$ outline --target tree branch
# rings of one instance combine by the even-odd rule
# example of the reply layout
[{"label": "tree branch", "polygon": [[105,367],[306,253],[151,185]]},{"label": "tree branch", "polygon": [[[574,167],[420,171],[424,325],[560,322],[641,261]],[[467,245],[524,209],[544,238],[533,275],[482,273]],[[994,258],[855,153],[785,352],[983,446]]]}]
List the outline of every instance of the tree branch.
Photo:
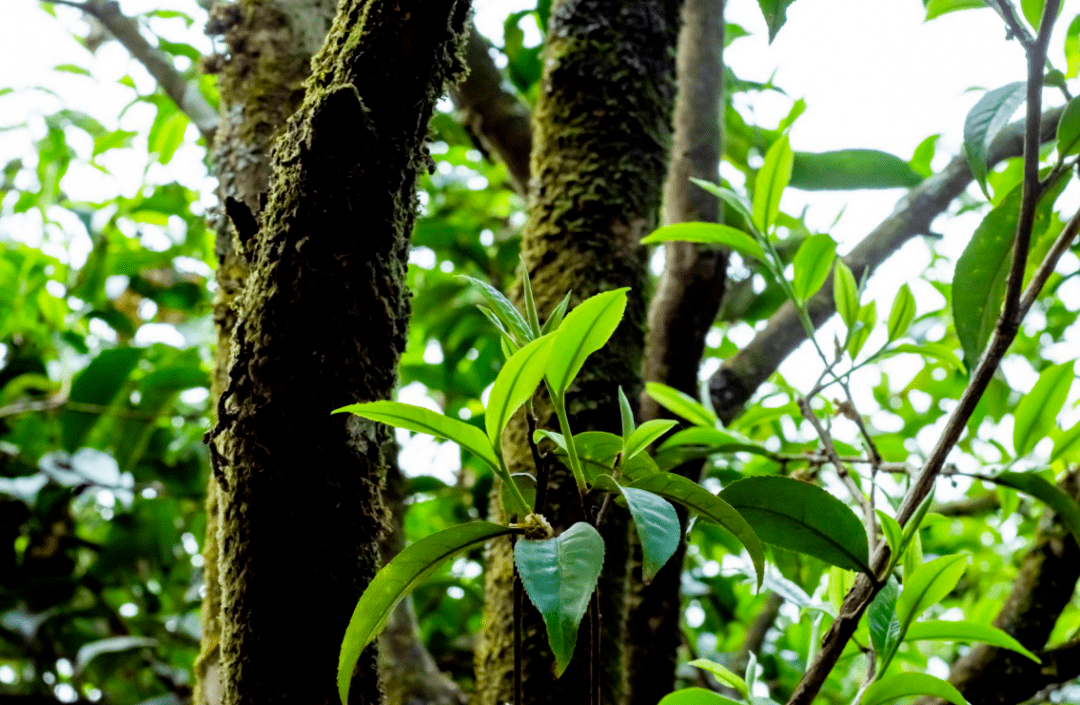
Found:
[{"label": "tree branch", "polygon": [[[872,272],[909,240],[929,231],[931,222],[947,208],[967,187],[973,179],[965,157],[959,155],[943,170],[912,189],[898,204],[894,212],[859,243],[845,259],[857,279]],[[721,419],[727,422],[735,418],[756,390],[807,337],[792,304],[784,303],[770,319],[765,329],[758,333],[750,343],[723,364],[709,381],[709,390],[714,407]],[[988,160],[990,166],[1023,153],[1024,123],[1016,122],[1003,129],[992,143]],[[808,312],[815,327],[822,325],[835,311],[831,287],[827,282],[820,292],[808,302]],[[1052,109],[1042,116],[1041,141],[1046,142],[1054,138],[1062,109]]]},{"label": "tree branch", "polygon": [[469,71],[467,76],[462,82],[451,88],[451,94],[459,110],[462,123],[483,150],[506,165],[512,185],[518,193],[525,194],[528,188],[530,169],[530,157],[532,141],[530,110],[514,93],[504,88],[504,78],[490,56],[491,45],[473,25],[466,50],[466,61]]},{"label": "tree branch", "polygon": [[212,144],[219,121],[217,113],[202,95],[196,83],[186,80],[173,66],[171,57],[159,49],[150,45],[140,32],[137,22],[121,13],[117,2],[113,0],[87,0],[80,2],[69,0],[44,0],[53,3],[77,8],[97,19],[146,69],[178,107],[196,126],[208,144]]}]

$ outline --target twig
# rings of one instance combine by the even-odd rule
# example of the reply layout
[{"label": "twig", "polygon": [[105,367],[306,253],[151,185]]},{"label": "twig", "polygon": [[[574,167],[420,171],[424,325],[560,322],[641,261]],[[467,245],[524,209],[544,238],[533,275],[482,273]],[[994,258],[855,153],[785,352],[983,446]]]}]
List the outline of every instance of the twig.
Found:
[{"label": "twig", "polygon": [[82,3],[71,0],[44,0],[52,3],[76,8],[97,19],[146,69],[176,105],[179,110],[189,118],[210,145],[220,121],[217,113],[202,95],[197,84],[186,80],[173,66],[171,57],[161,50],[150,45],[141,33],[136,21],[122,14],[115,0],[86,0]]},{"label": "twig", "polygon": [[1025,49],[1029,51],[1035,41],[1025,26],[1020,22],[1012,5],[1010,0],[987,0],[987,4],[993,9],[997,11],[1006,24],[1009,34],[1009,38],[1016,38]]},{"label": "twig", "polygon": [[[962,434],[972,413],[1019,328],[1019,291],[1022,283],[1036,202],[1031,197],[1037,193],[1038,169],[1038,148],[1041,132],[1040,94],[1046,45],[1061,0],[1050,0],[1045,5],[1039,35],[1028,54],[1029,74],[1029,103],[1024,148],[1025,166],[1024,203],[1021,210],[1013,267],[1010,272],[1005,305],[987,349],[971,377],[970,381],[919,475],[906,494],[897,513],[897,521],[903,525],[909,520],[917,507],[930,493],[947,457]],[[825,636],[821,649],[806,671],[787,705],[810,705],[853,634],[860,618],[882,584],[878,579],[876,586],[869,576],[861,575],[847,595],[836,619]],[[876,578],[889,562],[889,549],[886,541],[880,541],[870,562]],[[1034,299],[1049,273],[1039,281],[1033,279],[1022,300]],[[1057,261],[1049,254],[1040,269],[1053,269]],[[1070,222],[1069,227],[1080,227],[1080,212]]]}]

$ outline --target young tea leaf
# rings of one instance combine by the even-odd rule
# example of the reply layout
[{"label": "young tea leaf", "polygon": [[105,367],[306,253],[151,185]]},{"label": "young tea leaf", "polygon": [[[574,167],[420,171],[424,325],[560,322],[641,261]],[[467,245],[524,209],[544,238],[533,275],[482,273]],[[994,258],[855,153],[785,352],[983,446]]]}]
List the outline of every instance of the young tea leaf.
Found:
[{"label": "young tea leaf", "polygon": [[658,705],[743,705],[742,703],[722,696],[710,690],[698,687],[690,687],[677,690],[666,695],[659,701]]},{"label": "young tea leaf", "polygon": [[918,672],[906,672],[882,678],[869,686],[862,696],[861,705],[881,705],[905,696],[922,695],[932,695],[957,705],[968,705],[962,694],[951,684],[939,678]]},{"label": "young tea leaf", "polygon": [[1080,421],[1069,429],[1056,434],[1053,450],[1051,454],[1051,462],[1062,460],[1069,462],[1075,461],[1080,454]]},{"label": "young tea leaf", "polygon": [[918,641],[923,640],[946,641],[979,642],[1015,651],[1040,664],[1040,659],[1009,634],[992,626],[966,621],[925,621],[911,624],[904,638],[905,641]]},{"label": "young tea leaf", "polygon": [[701,403],[682,392],[666,385],[654,382],[646,383],[646,392],[664,408],[696,425],[714,427],[718,421],[715,415],[707,410]]},{"label": "young tea leaf", "polygon": [[688,665],[707,671],[712,674],[719,680],[729,686],[737,692],[744,698],[747,698],[749,694],[749,689],[744,679],[720,664],[706,659],[697,659],[690,661]]},{"label": "young tea leaf", "polygon": [[1058,124],[1057,131],[1057,149],[1060,156],[1065,157],[1080,151],[1080,99],[1075,98],[1067,104]]},{"label": "young tea leaf", "polygon": [[567,294],[554,309],[541,328],[541,333],[546,334],[558,328],[561,324],[566,312],[571,296],[571,292]]},{"label": "young tea leaf", "polygon": [[889,343],[896,340],[904,335],[914,319],[916,311],[915,301],[908,285],[904,284],[899,290],[894,301],[889,315],[887,327]]},{"label": "young tea leaf", "polygon": [[664,419],[653,419],[644,423],[634,431],[626,441],[624,451],[624,459],[632,458],[650,446],[654,441],[677,425],[676,421]]},{"label": "young tea leaf", "polygon": [[988,153],[991,142],[1005,125],[1025,98],[1026,82],[1014,82],[1000,88],[989,91],[979,100],[966,117],[964,128],[964,151],[973,175],[987,196],[986,178],[988,171]]},{"label": "young tea leaf", "polygon": [[533,394],[543,379],[554,341],[556,336],[546,335],[527,344],[511,356],[505,363],[497,376],[491,391],[485,413],[485,422],[488,438],[497,450],[500,446],[500,435],[511,417]]},{"label": "young tea leaf", "polygon": [[745,518],[763,542],[813,556],[828,563],[845,569],[869,572],[867,537],[861,521],[845,504],[820,487],[791,478],[762,476],[749,478],[732,483],[719,494],[726,501]]},{"label": "young tea leaf", "polygon": [[1039,441],[1046,437],[1057,427],[1056,419],[1066,400],[1074,378],[1073,362],[1050,366],[1041,373],[1038,380],[1029,393],[1022,398],[1014,413],[1014,424],[1013,443],[1017,456],[1022,456],[1032,452]]},{"label": "young tea leaf", "polygon": [[893,518],[880,510],[876,510],[884,537],[885,537],[891,551],[894,561],[900,557],[901,548],[903,541],[903,530],[899,523]]},{"label": "young tea leaf", "polygon": [[827,234],[817,234],[809,237],[805,240],[794,255],[793,264],[794,269],[793,288],[795,295],[804,303],[820,289],[828,277],[835,255],[836,243]]},{"label": "young tea leaf", "polygon": [[661,227],[640,241],[644,244],[679,241],[715,245],[732,249],[745,256],[761,261],[765,261],[765,254],[761,245],[749,235],[731,226],[704,222],[684,222]]},{"label": "young tea leaf", "polygon": [[622,429],[622,434],[624,442],[628,440],[635,429],[635,422],[632,408],[621,386],[618,389],[618,396],[619,400]]},{"label": "young tea leaf", "polygon": [[547,380],[553,395],[561,397],[582,367],[586,358],[606,343],[620,322],[627,303],[627,287],[594,296],[581,303],[568,314],[558,329],[555,343],[547,366]]},{"label": "young tea leaf", "polygon": [[754,228],[750,204],[746,202],[743,198],[731,190],[713,183],[699,179],[691,178],[691,182],[719,198],[736,213],[752,228]]},{"label": "young tea leaf", "polygon": [[853,274],[849,267],[842,260],[836,259],[833,286],[833,293],[836,309],[842,320],[849,329],[853,327],[857,319],[860,305],[858,287]]},{"label": "young tea leaf", "polygon": [[1054,510],[1076,540],[1080,544],[1080,504],[1068,494],[1053,484],[1036,474],[1030,473],[1003,472],[990,479],[994,482],[1016,489],[1038,499]]},{"label": "young tea leaf", "polygon": [[584,522],[577,522],[557,537],[541,541],[522,539],[515,543],[515,562],[526,593],[542,615],[547,629],[549,643],[556,660],[556,677],[561,676],[570,662],[577,639],[579,625],[586,611],[590,598],[596,587],[603,563],[604,542],[597,530]]},{"label": "young tea leaf", "polygon": [[490,284],[481,280],[461,274],[460,277],[479,288],[491,307],[491,310],[518,346],[522,345],[532,340],[533,336],[525,319],[511,302],[500,292]]},{"label": "young tea leaf", "polygon": [[631,487],[648,491],[679,503],[699,514],[702,518],[720,525],[735,535],[747,550],[750,555],[758,577],[758,584],[760,588],[764,574],[764,553],[758,537],[748,521],[725,500],[712,494],[699,485],[684,477],[670,473],[656,473],[634,481]]},{"label": "young tea leaf", "polygon": [[945,556],[928,562],[909,575],[905,575],[905,583],[903,591],[897,601],[896,608],[897,617],[901,626],[901,633],[906,634],[908,628],[926,609],[944,599],[955,587],[966,568],[968,561],[968,554],[958,554]]},{"label": "young tea leaf", "polygon": [[478,521],[458,525],[426,537],[405,548],[378,572],[361,596],[347,627],[341,647],[337,675],[338,690],[343,705],[348,702],[348,693],[354,669],[363,649],[378,636],[393,608],[423,580],[447,560],[464,550],[493,538],[513,533],[512,529],[491,522]]},{"label": "young tea leaf", "polygon": [[[756,177],[753,202],[753,225],[762,233],[769,233],[778,216],[781,197],[783,191],[790,181],[793,163],[793,155],[788,136],[784,135],[775,142],[767,151],[764,162]],[[759,0],[764,3],[769,0]]]},{"label": "young tea leaf", "polygon": [[895,578],[890,577],[888,581],[875,597],[868,609],[867,614],[872,644],[875,652],[879,658],[884,658],[890,653],[900,638],[900,626],[895,610],[897,598],[900,592],[899,586]]}]

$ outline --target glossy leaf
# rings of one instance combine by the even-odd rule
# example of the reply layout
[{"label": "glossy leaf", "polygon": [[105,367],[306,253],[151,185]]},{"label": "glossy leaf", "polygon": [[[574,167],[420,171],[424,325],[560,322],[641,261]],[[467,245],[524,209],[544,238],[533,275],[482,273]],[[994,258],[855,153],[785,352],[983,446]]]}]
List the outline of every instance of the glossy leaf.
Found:
[{"label": "glossy leaf", "polygon": [[624,458],[629,459],[648,448],[653,442],[677,425],[676,421],[665,419],[653,419],[644,423],[634,431],[626,442],[624,450]]},{"label": "glossy leaf", "polygon": [[1029,393],[1022,398],[1014,413],[1013,445],[1017,456],[1027,455],[1034,450],[1035,446],[1057,426],[1056,419],[1066,400],[1074,378],[1073,362],[1050,366],[1041,373],[1038,380]]},{"label": "glossy leaf", "polygon": [[559,397],[563,394],[580,370],[586,358],[606,343],[620,322],[627,303],[627,287],[596,295],[581,303],[566,316],[559,328],[547,369],[547,379],[553,394]]},{"label": "glossy leaf", "polygon": [[866,533],[860,520],[845,504],[820,487],[791,478],[762,476],[749,478],[732,483],[719,494],[726,501],[745,518],[762,541],[790,550],[813,556],[832,565],[848,569],[869,572]]},{"label": "glossy leaf", "polygon": [[762,583],[764,572],[764,554],[760,541],[751,524],[723,498],[714,495],[699,485],[684,477],[670,473],[656,473],[634,481],[631,487],[648,491],[679,503],[698,514],[704,519],[716,523],[729,531],[744,545],[752,559],[758,578],[758,587]]},{"label": "glossy leaf", "polygon": [[556,677],[562,676],[572,657],[578,634],[578,627],[587,609],[590,598],[596,587],[603,563],[604,542],[597,530],[585,522],[577,522],[557,537],[541,541],[521,539],[515,543],[515,562],[526,593],[542,615],[547,629],[549,643],[556,660]]},{"label": "glossy leaf", "polygon": [[553,310],[541,328],[541,334],[547,334],[558,328],[563,320],[571,298],[571,293],[567,293],[566,295]]},{"label": "glossy leaf", "polygon": [[378,572],[361,596],[347,627],[341,648],[337,674],[338,690],[342,704],[348,703],[348,694],[354,668],[363,649],[378,636],[395,606],[423,580],[447,560],[464,550],[497,537],[515,533],[512,529],[490,522],[478,521],[458,525],[426,537],[406,547]]},{"label": "glossy leaf", "polygon": [[1026,83],[1021,81],[1008,84],[1000,88],[989,91],[980,99],[967,115],[964,127],[964,150],[971,172],[988,197],[986,182],[988,167],[987,163],[989,147],[993,139],[1008,122],[1019,106],[1025,99]]},{"label": "glossy leaf", "polygon": [[920,672],[907,672],[885,677],[870,685],[863,694],[861,705],[880,705],[903,697],[917,695],[930,695],[938,697],[956,705],[969,705],[961,693],[947,681]]},{"label": "glossy leaf", "polygon": [[698,687],[690,687],[677,690],[666,695],[659,701],[659,705],[741,705],[743,704],[720,695],[710,690]]},{"label": "glossy leaf", "polygon": [[492,312],[511,336],[516,344],[520,346],[532,340],[533,336],[525,319],[513,304],[505,296],[488,282],[461,274],[461,278],[478,287],[488,303]]},{"label": "glossy leaf", "polygon": [[663,226],[641,240],[642,244],[650,244],[668,242],[688,242],[714,245],[731,249],[742,255],[761,261],[766,260],[763,248],[754,238],[742,231],[727,225],[703,222],[684,222]]},{"label": "glossy leaf", "polygon": [[885,585],[877,594],[867,610],[867,614],[872,644],[875,652],[879,658],[883,658],[890,653],[900,638],[900,624],[896,615],[896,603],[900,590],[896,579],[891,577]]},{"label": "glossy leaf", "polygon": [[906,633],[910,624],[929,607],[941,601],[953,590],[966,569],[969,557],[965,554],[945,556],[925,563],[910,575],[905,575],[905,585],[896,604],[896,613],[901,626],[902,633]]},{"label": "glossy leaf", "polygon": [[917,174],[907,162],[892,154],[872,149],[847,149],[820,153],[795,152],[794,156],[790,187],[806,190],[845,190],[868,189],[910,188],[920,183],[923,177]]},{"label": "glossy leaf", "polygon": [[1014,488],[1038,499],[1055,511],[1062,522],[1068,529],[1075,539],[1080,543],[1080,504],[1068,494],[1039,475],[1032,473],[1003,472],[992,478],[993,482]]},{"label": "glossy leaf", "polygon": [[656,494],[638,488],[620,486],[611,476],[603,475],[597,478],[596,487],[622,496],[632,517],[642,550],[642,578],[645,583],[649,583],[677,549],[682,533],[680,522],[673,506],[667,501]]},{"label": "glossy leaf", "polygon": [[749,693],[748,685],[744,679],[720,664],[707,659],[696,659],[691,661],[688,665],[699,668],[713,674],[716,678],[736,691],[744,698],[748,697]]},{"label": "glossy leaf", "polygon": [[817,234],[809,237],[801,244],[793,259],[794,275],[792,283],[795,295],[802,301],[806,301],[820,289],[827,279],[835,257],[836,243],[826,234]]},{"label": "glossy leaf", "polygon": [[833,285],[833,295],[837,312],[844,323],[849,329],[853,327],[857,319],[860,306],[858,287],[851,269],[840,259],[836,258]]},{"label": "glossy leaf", "polygon": [[895,298],[888,318],[887,329],[889,342],[896,340],[905,334],[913,321],[916,313],[915,300],[908,285],[904,284],[899,290]]},{"label": "glossy leaf", "polygon": [[646,384],[646,392],[664,408],[696,425],[712,427],[718,422],[716,416],[695,399],[678,390],[663,384],[654,382],[650,382]]},{"label": "glossy leaf", "polygon": [[926,621],[912,623],[904,637],[904,641],[919,641],[924,640],[947,641],[978,642],[1015,651],[1040,664],[1040,659],[1009,634],[995,627],[967,621]]},{"label": "glossy leaf", "polygon": [[453,441],[485,462],[492,468],[497,470],[500,466],[495,450],[487,436],[480,429],[465,422],[438,413],[422,407],[391,401],[376,401],[354,404],[336,409],[333,413],[349,412],[365,418],[408,430],[431,435]]},{"label": "glossy leaf", "polygon": [[543,378],[555,338],[551,335],[546,335],[530,342],[513,354],[505,363],[496,378],[490,393],[485,414],[485,422],[488,438],[496,449],[500,447],[500,435],[513,414],[533,395]]},{"label": "glossy leaf", "polygon": [[763,165],[756,176],[753,201],[753,225],[762,233],[769,233],[778,216],[781,197],[783,191],[790,181],[793,161],[793,155],[788,137],[784,134],[767,151]]}]

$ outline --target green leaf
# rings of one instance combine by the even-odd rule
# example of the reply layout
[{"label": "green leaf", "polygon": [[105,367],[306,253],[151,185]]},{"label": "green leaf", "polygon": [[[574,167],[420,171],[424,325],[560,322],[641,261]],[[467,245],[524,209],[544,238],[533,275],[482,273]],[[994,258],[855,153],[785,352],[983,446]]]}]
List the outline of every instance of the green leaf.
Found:
[{"label": "green leaf", "polygon": [[903,542],[903,530],[899,523],[892,517],[886,514],[880,510],[876,510],[884,537],[885,537],[894,558],[900,558]]},{"label": "green leaf", "polygon": [[793,162],[793,155],[788,136],[784,135],[774,142],[766,154],[764,163],[756,177],[753,202],[753,224],[761,233],[769,233],[778,216],[782,192],[790,181]]},{"label": "green leaf", "polygon": [[857,320],[860,304],[858,287],[851,269],[840,259],[836,259],[833,284],[833,293],[836,309],[845,325],[851,330]]},{"label": "green leaf", "polygon": [[655,419],[646,422],[636,429],[626,441],[624,452],[624,459],[632,458],[649,447],[654,441],[677,425],[676,421],[664,419]]},{"label": "green leaf", "polygon": [[533,339],[529,324],[513,304],[500,292],[490,284],[481,280],[464,275],[459,275],[465,280],[479,287],[494,314],[519,347]]},{"label": "green leaf", "polygon": [[908,285],[904,284],[899,290],[891,308],[887,326],[889,343],[904,335],[914,319],[916,311],[915,301]]},{"label": "green leaf", "polygon": [[1025,18],[1037,32],[1040,26],[1046,0],[1021,0],[1021,8]]},{"label": "green leaf", "polygon": [[[535,506],[537,485],[535,477],[531,474],[527,473],[514,473],[509,476],[517,488],[526,505],[530,509]],[[508,508],[516,506],[517,502],[517,498],[510,489],[507,482],[503,481],[499,487],[502,506]]]},{"label": "green leaf", "polygon": [[795,295],[804,303],[819,290],[827,279],[835,257],[836,243],[827,234],[817,234],[809,237],[802,243],[794,256],[793,263],[794,268],[793,287]]},{"label": "green leaf", "polygon": [[717,679],[726,684],[739,693],[739,695],[745,699],[749,696],[749,689],[745,680],[730,670],[719,664],[707,659],[695,659],[687,664],[706,671],[714,675]]},{"label": "green leaf", "polygon": [[[69,397],[70,402],[106,407],[112,404],[125,385],[144,353],[143,349],[128,347],[104,349],[73,379]],[[80,447],[91,430],[100,419],[102,415],[66,409],[61,417],[61,439],[64,449],[73,451]]]},{"label": "green leaf", "polygon": [[[603,432],[583,432],[574,435],[574,440],[582,466],[586,481],[590,485],[599,475],[613,473],[616,458],[622,452],[624,445],[622,438],[614,434]],[[623,458],[621,462],[621,475],[624,480],[630,482],[658,471],[655,463],[647,453],[640,453],[629,459]],[[569,467],[568,450],[563,444],[556,449],[556,455],[563,464]]]},{"label": "green leaf", "polygon": [[940,137],[940,133],[928,137],[921,142],[916,148],[910,162],[911,169],[923,178],[929,177],[933,172],[931,164],[935,154],[937,141]]},{"label": "green leaf", "polygon": [[513,354],[506,362],[497,376],[491,391],[485,413],[485,422],[488,438],[497,450],[500,446],[500,437],[511,416],[533,395],[543,378],[555,338],[553,335],[546,335],[529,343]]},{"label": "green leaf", "polygon": [[1070,79],[1080,75],[1080,16],[1077,16],[1070,24],[1067,30],[1064,46],[1065,55],[1067,64],[1067,69],[1065,73],[1065,78]]},{"label": "green leaf", "polygon": [[905,353],[915,354],[936,360],[957,371],[965,372],[966,368],[963,362],[947,347],[938,343],[924,343],[919,345],[907,344],[897,345],[884,352],[882,356],[890,356]]},{"label": "green leaf", "polygon": [[627,441],[635,430],[635,422],[632,408],[623,390],[622,386],[619,386],[618,391],[622,430],[622,435],[624,442]]},{"label": "green leaf", "polygon": [[928,608],[944,599],[955,587],[966,568],[968,561],[968,554],[959,554],[946,556],[925,563],[910,575],[905,575],[905,583],[903,591],[897,601],[896,608],[897,617],[901,626],[901,633],[905,635],[911,623]]},{"label": "green leaf", "polygon": [[772,458],[777,456],[763,446],[740,434],[704,426],[697,426],[680,430],[664,441],[660,447],[661,451],[678,447],[697,446],[703,446],[709,453],[716,452],[736,452],[743,451]]},{"label": "green leaf", "polygon": [[894,155],[871,149],[847,149],[820,153],[794,152],[790,187],[806,190],[840,190],[910,188],[920,183],[923,177],[916,173],[906,161]]},{"label": "green leaf", "polygon": [[1003,472],[992,478],[988,478],[993,482],[1014,488],[1038,499],[1054,510],[1076,540],[1080,544],[1080,504],[1068,494],[1061,489],[1037,474],[1028,473]]},{"label": "green leaf", "polygon": [[598,581],[604,558],[604,541],[594,527],[582,522],[577,522],[557,537],[542,541],[518,540],[515,545],[515,560],[525,591],[544,619],[551,648],[556,660],[556,677],[561,676],[571,660],[578,635],[578,628]]},{"label": "green leaf", "polygon": [[753,217],[751,211],[751,206],[740,196],[729,189],[701,179],[691,178],[690,180],[697,186],[721,199],[725,205],[729,207],[742,217],[743,220],[753,228]]},{"label": "green leaf", "polygon": [[900,590],[896,578],[890,577],[888,581],[875,597],[868,609],[867,613],[871,639],[875,652],[879,658],[883,658],[890,653],[900,637],[900,625],[896,615],[896,603]]},{"label": "green leaf", "polygon": [[989,91],[979,100],[966,117],[964,128],[964,150],[972,173],[989,199],[986,183],[988,168],[988,153],[990,144],[1025,99],[1026,83],[1021,81],[1008,84],[1000,88]]},{"label": "green leaf", "polygon": [[1073,99],[1067,104],[1058,124],[1057,131],[1057,148],[1059,155],[1063,157],[1080,152],[1080,99]]},{"label": "green leaf", "polygon": [[696,425],[714,427],[718,421],[717,417],[699,402],[686,394],[669,386],[655,382],[648,382],[646,386],[646,391],[655,401],[668,410]]},{"label": "green leaf", "polygon": [[523,286],[524,301],[526,310],[526,318],[532,335],[537,337],[541,335],[541,330],[539,322],[539,318],[531,285],[528,269],[522,256],[521,261],[521,279]]},{"label": "green leaf", "polygon": [[791,478],[762,476],[749,478],[732,483],[719,494],[726,501],[744,517],[763,542],[812,556],[838,567],[868,572],[868,545],[864,527],[856,515],[842,502],[820,487]]},{"label": "green leaf", "polygon": [[763,14],[768,28],[769,38],[770,45],[775,38],[777,34],[786,21],[786,10],[795,0],[757,0]]},{"label": "green leaf", "polygon": [[849,353],[853,359],[857,357],[865,344],[877,321],[876,301],[869,301],[867,304],[860,306],[856,325],[853,331],[849,333],[848,349]]},{"label": "green leaf", "polygon": [[978,642],[1015,651],[1040,664],[1040,659],[1009,634],[997,628],[987,625],[965,621],[925,621],[911,624],[904,638],[905,641],[917,641],[924,640]]},{"label": "green leaf", "polygon": [[548,362],[547,379],[553,395],[561,397],[580,370],[587,356],[602,347],[608,340],[620,322],[627,303],[627,287],[594,296],[581,303],[568,314],[558,329],[556,341]]},{"label": "green leaf", "polygon": [[945,14],[962,10],[986,8],[987,6],[984,0],[930,0],[925,3],[926,11],[925,22]]},{"label": "green leaf", "polygon": [[631,487],[648,491],[679,503],[696,512],[704,519],[716,523],[731,532],[746,548],[753,562],[758,578],[758,587],[760,587],[764,576],[764,553],[758,537],[750,524],[737,510],[721,497],[717,497],[699,485],[684,477],[670,473],[656,473],[634,481]]},{"label": "green leaf", "polygon": [[861,705],[880,705],[906,696],[921,695],[932,695],[957,705],[969,705],[961,693],[947,681],[926,674],[915,672],[907,672],[885,677],[870,685],[863,695]]},{"label": "green leaf", "polygon": [[1074,377],[1073,362],[1051,366],[1044,370],[1030,392],[1021,399],[1014,413],[1014,424],[1013,443],[1017,456],[1023,456],[1033,451],[1038,442],[1049,435],[1051,431],[1057,427],[1056,419],[1066,400]]},{"label": "green leaf", "polygon": [[545,438],[553,442],[557,448],[561,449],[563,453],[567,452],[566,444],[564,436],[559,433],[542,429],[537,429],[534,433],[534,443],[538,443]]},{"label": "green leaf", "polygon": [[541,332],[545,334],[557,329],[560,325],[565,315],[571,296],[571,292],[567,294],[554,309],[542,327]]},{"label": "green leaf", "polygon": [[496,328],[502,336],[500,340],[502,344],[505,357],[508,358],[520,347],[498,317],[490,308],[482,305],[477,305],[477,307],[482,313]]},{"label": "green leaf", "polygon": [[1080,453],[1080,421],[1069,429],[1061,432],[1055,436],[1055,442],[1051,457],[1051,462],[1055,462],[1059,460],[1070,462],[1074,461]]},{"label": "green leaf", "polygon": [[715,245],[732,249],[743,255],[765,262],[765,254],[761,245],[751,236],[731,226],[704,222],[684,222],[661,227],[640,241],[644,244],[650,244],[676,241]]},{"label": "green leaf", "polygon": [[486,435],[478,428],[458,419],[451,418],[425,408],[392,401],[376,401],[354,404],[336,409],[333,413],[349,412],[365,418],[412,431],[431,435],[456,442],[464,449],[472,453],[491,467],[495,472],[499,470],[500,465],[493,446]]},{"label": "green leaf", "polygon": [[659,701],[659,705],[741,705],[743,704],[722,696],[710,690],[698,687],[690,687],[677,690],[665,696]]},{"label": "green leaf", "polygon": [[654,493],[634,487],[626,487],[619,485],[610,475],[600,475],[595,486],[607,491],[622,495],[633,520],[642,547],[642,578],[645,583],[649,583],[677,549],[682,533],[680,522],[674,508],[670,503]]},{"label": "green leaf", "polygon": [[378,635],[395,606],[423,580],[447,560],[464,550],[493,538],[516,532],[509,528],[489,522],[478,521],[454,526],[424,538],[405,548],[379,571],[360,597],[346,630],[340,652],[337,676],[339,695],[343,704],[348,703],[348,694],[353,672],[362,650]]}]

